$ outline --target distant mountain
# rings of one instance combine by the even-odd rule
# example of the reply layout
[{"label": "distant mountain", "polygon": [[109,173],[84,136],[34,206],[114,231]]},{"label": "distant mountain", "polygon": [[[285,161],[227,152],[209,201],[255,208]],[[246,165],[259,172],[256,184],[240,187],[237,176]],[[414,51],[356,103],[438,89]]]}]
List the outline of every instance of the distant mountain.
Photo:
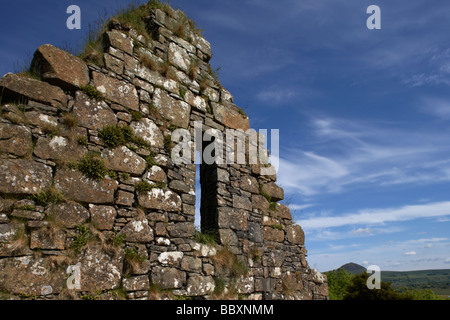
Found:
[{"label": "distant mountain", "polygon": [[352,274],[356,274],[365,273],[367,269],[364,267],[355,263],[347,263],[339,268],[339,269],[343,269],[348,272]]}]

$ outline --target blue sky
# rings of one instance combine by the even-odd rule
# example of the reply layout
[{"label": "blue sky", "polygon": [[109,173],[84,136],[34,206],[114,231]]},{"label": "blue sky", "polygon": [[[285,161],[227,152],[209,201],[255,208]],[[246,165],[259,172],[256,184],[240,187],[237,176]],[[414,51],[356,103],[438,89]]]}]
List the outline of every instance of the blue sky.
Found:
[{"label": "blue sky", "polygon": [[[237,105],[244,108],[249,115],[252,128],[280,129],[280,168],[277,181],[283,188],[294,218],[305,230],[309,265],[323,271],[336,268],[347,262],[379,265],[382,270],[410,270],[450,268],[450,89],[450,18],[450,2],[442,0],[428,1],[344,0],[231,0],[225,1],[191,0],[173,0],[171,5],[182,9],[205,30],[204,36],[212,45],[213,53],[212,66],[221,68],[220,81],[232,94]],[[44,1],[16,0],[0,13],[0,74],[19,70],[39,45],[46,43],[74,47],[81,42],[91,24],[105,11],[110,12],[129,1],[76,0],[64,1]],[[66,29],[66,8],[73,3],[82,9],[82,31]],[[367,7],[373,3],[381,8],[381,30],[367,30]]]}]

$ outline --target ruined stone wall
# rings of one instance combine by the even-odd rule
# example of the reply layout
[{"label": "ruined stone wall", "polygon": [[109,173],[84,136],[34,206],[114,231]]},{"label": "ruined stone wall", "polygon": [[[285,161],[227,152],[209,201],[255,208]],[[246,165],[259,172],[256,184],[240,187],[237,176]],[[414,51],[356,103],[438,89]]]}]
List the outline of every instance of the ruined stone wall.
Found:
[{"label": "ruined stone wall", "polygon": [[[41,46],[34,55],[32,70],[38,79],[24,75],[7,74],[0,81],[1,106],[0,129],[0,293],[3,298],[27,299],[32,298],[59,299],[87,298],[100,299],[175,299],[182,297],[214,299],[233,298],[262,299],[327,299],[326,278],[307,265],[303,230],[293,222],[289,209],[278,201],[283,200],[283,190],[276,185],[276,175],[261,175],[262,164],[202,164],[198,173],[194,163],[181,164],[173,162],[172,151],[177,142],[171,139],[173,132],[180,128],[189,130],[194,144],[195,124],[202,123],[202,130],[250,129],[248,117],[234,104],[232,95],[217,81],[209,63],[211,56],[211,46],[192,26],[181,11],[158,10],[149,10],[145,19],[147,35],[140,34],[134,29],[113,19],[102,37],[103,52],[93,52],[87,58],[101,63],[86,62],[50,45]],[[195,230],[195,175],[199,173],[202,187],[201,214],[202,235]],[[206,241],[215,238],[216,244]]]}]

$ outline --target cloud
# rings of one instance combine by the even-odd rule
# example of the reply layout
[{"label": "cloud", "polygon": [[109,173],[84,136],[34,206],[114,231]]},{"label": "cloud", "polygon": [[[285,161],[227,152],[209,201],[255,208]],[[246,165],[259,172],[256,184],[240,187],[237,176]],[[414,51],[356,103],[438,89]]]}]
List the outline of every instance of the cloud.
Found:
[{"label": "cloud", "polygon": [[375,225],[384,224],[388,222],[407,221],[419,219],[446,216],[450,216],[450,202],[437,202],[426,204],[405,206],[398,208],[374,209],[361,210],[356,213],[353,213],[330,217],[315,217],[305,220],[300,220],[296,222],[307,230],[308,230],[343,227],[344,226],[371,225]]},{"label": "cloud", "polygon": [[422,103],[420,107],[418,108],[424,113],[426,113],[434,116],[442,120],[446,120],[450,119],[450,100],[432,97],[427,97],[429,98],[424,98]]},{"label": "cloud", "polygon": [[307,204],[289,204],[288,206],[291,211],[300,210],[300,211],[308,208],[313,207],[316,205],[314,204],[311,203]]},{"label": "cloud", "polygon": [[405,252],[404,255],[409,256],[414,256],[418,254],[414,251],[409,251],[411,252]]},{"label": "cloud", "polygon": [[286,102],[290,100],[298,95],[298,89],[292,88],[271,87],[260,92],[257,96],[258,100],[267,103],[282,104],[280,103]]},{"label": "cloud", "polygon": [[355,234],[370,234],[372,233],[372,229],[368,228],[358,228],[358,229],[351,231]]},{"label": "cloud", "polygon": [[425,184],[450,181],[450,148],[447,135],[430,129],[411,128],[407,126],[388,123],[376,123],[364,121],[324,117],[316,118],[312,117],[309,121],[310,133],[310,140],[305,142],[301,147],[291,146],[282,149],[278,177],[278,181],[287,193],[299,193],[305,196],[311,196],[327,193],[338,193],[346,191],[351,188],[365,188],[369,186],[386,186],[404,184]]}]

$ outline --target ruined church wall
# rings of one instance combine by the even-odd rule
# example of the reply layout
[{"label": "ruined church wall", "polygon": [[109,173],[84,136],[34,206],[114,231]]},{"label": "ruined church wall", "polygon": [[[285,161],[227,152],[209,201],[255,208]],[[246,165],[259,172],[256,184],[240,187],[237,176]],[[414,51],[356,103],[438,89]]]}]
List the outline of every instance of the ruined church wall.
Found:
[{"label": "ruined church wall", "polygon": [[[112,19],[102,38],[101,65],[83,61],[50,45],[39,47],[31,65],[39,79],[7,73],[0,81],[1,107],[0,136],[0,291],[8,298],[66,299],[88,297],[99,299],[150,299],[186,297],[198,299],[242,298],[251,299],[327,299],[326,278],[307,265],[304,232],[293,221],[289,209],[282,203],[284,192],[276,183],[276,175],[261,175],[262,164],[201,164],[199,173],[194,162],[180,164],[173,160],[172,151],[177,143],[170,138],[181,128],[190,133],[191,145],[196,142],[195,125],[201,123],[203,132],[213,128],[222,133],[229,129],[250,129],[249,118],[233,102],[233,97],[216,79],[209,62],[212,56],[210,44],[194,30],[180,11],[167,12],[157,9],[149,12],[145,22],[151,39]],[[202,189],[201,221],[203,232],[215,234],[218,244],[203,244],[195,228],[196,197],[195,191],[196,174],[200,174]],[[72,266],[79,266],[79,287],[68,285],[74,275]],[[224,155],[230,155],[229,146],[224,145]]]}]

